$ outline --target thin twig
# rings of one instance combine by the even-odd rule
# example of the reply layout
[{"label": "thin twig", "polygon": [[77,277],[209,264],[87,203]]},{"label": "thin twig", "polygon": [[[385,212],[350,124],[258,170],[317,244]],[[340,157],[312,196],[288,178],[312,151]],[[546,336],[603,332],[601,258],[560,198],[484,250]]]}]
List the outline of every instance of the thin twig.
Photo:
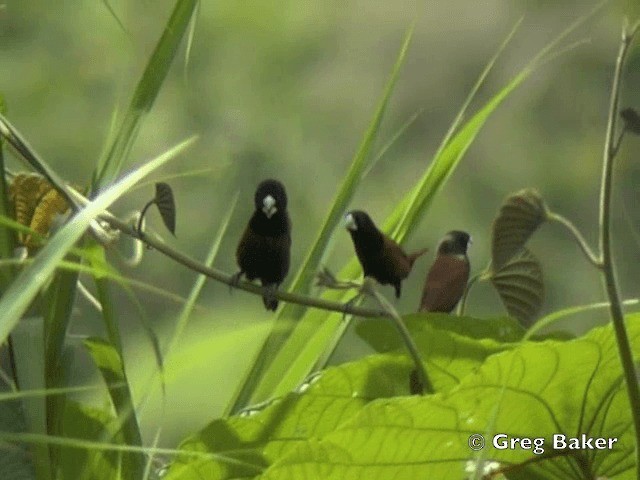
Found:
[{"label": "thin twig", "polygon": [[619,101],[620,86],[625,59],[634,36],[640,24],[639,22],[629,31],[626,24],[623,28],[621,41],[617,58],[611,94],[603,158],[603,168],[600,198],[600,209],[599,222],[600,236],[599,240],[601,257],[603,264],[602,268],[606,289],[610,302],[610,312],[622,366],[634,424],[636,445],[635,449],[637,478],[640,479],[640,390],[635,370],[634,362],[619,296],[612,253],[611,240],[611,223],[614,162],[618,147],[614,142]]},{"label": "thin twig", "polygon": [[[234,282],[234,276],[207,266],[179,251],[150,235],[142,235],[129,225],[110,214],[103,214],[100,219],[119,231],[137,239],[170,258],[188,268],[224,284],[261,296],[266,293],[264,287],[246,281]],[[298,294],[291,293],[278,290],[274,292],[268,292],[281,301],[332,311],[339,312],[344,314],[370,318],[388,316],[385,311],[354,306]]]}]

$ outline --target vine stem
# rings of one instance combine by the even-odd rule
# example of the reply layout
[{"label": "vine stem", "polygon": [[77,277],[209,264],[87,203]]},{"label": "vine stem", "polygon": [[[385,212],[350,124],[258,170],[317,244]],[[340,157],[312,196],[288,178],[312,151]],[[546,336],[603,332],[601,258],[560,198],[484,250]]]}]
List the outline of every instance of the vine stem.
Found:
[{"label": "vine stem", "polygon": [[589,262],[599,269],[603,269],[603,264],[602,259],[597,256],[591,249],[579,230],[572,222],[563,216],[554,212],[547,212],[546,215],[547,220],[556,222],[562,225],[571,233]]},{"label": "vine stem", "polygon": [[[208,266],[171,247],[162,241],[151,235],[139,232],[128,224],[109,213],[105,213],[100,216],[100,220],[105,222],[112,228],[137,239],[187,268],[217,281],[238,289],[246,291],[255,295],[264,295],[265,288],[246,281],[235,282],[234,276]],[[354,315],[367,318],[388,317],[387,311],[382,310],[360,307],[322,299],[278,290],[277,292],[269,292],[281,301],[342,313],[346,315]],[[74,198],[80,199],[75,191]],[[84,198],[81,202],[87,202]]]},{"label": "vine stem", "polygon": [[386,316],[393,320],[395,325],[403,340],[415,365],[416,371],[418,373],[419,379],[425,393],[432,395],[435,391],[427,372],[416,344],[413,339],[402,318],[390,302],[372,285],[367,290],[376,300],[381,307],[389,314]]},{"label": "vine stem", "polygon": [[475,284],[478,280],[482,280],[483,277],[489,269],[489,267],[484,271],[476,274],[471,277],[466,286],[461,299],[458,306],[457,311],[457,316],[463,316],[465,313],[466,305],[470,290]]},{"label": "vine stem", "polygon": [[622,30],[622,35],[617,58],[611,94],[603,157],[603,168],[600,198],[599,230],[600,232],[599,243],[605,287],[610,301],[610,312],[624,374],[635,430],[636,476],[640,480],[640,390],[633,360],[633,356],[624,319],[617,283],[613,261],[611,241],[611,219],[614,161],[625,130],[623,129],[620,137],[615,141],[615,131],[619,100],[620,85],[624,63],[631,44],[640,24],[638,22],[632,29],[628,29],[626,22]]},{"label": "vine stem", "polygon": [[143,234],[143,230],[144,220],[146,213],[151,206],[156,203],[156,199],[154,198],[145,204],[139,216],[137,224],[137,231],[141,234]]}]

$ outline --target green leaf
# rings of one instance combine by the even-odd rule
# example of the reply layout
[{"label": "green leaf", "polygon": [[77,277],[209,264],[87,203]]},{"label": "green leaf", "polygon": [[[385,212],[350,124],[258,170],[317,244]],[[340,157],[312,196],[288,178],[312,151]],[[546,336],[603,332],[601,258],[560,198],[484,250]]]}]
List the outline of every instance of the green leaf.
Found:
[{"label": "green leaf", "polygon": [[0,113],[0,135],[4,138],[5,142],[9,144],[17,155],[19,160],[23,161],[41,175],[60,192],[70,205],[78,206],[76,201],[70,193],[66,183],[48,163],[44,161],[22,136],[14,126]]},{"label": "green leaf", "polygon": [[[4,144],[4,140],[0,140],[0,216],[9,217],[13,217],[13,209],[10,204],[8,193],[8,186],[5,173]],[[10,258],[13,254],[16,244],[15,234],[10,228],[0,228],[0,258]],[[4,292],[15,274],[15,269],[3,269],[0,269],[0,293]],[[0,94],[0,112],[2,112],[4,105],[2,96]]]},{"label": "green leaf", "polygon": [[[78,272],[68,271],[56,271],[46,294],[46,301],[43,307],[45,341],[43,355],[45,359],[45,384],[47,389],[63,387],[68,384],[68,365],[63,354],[65,347],[67,333],[75,300],[78,277]],[[52,435],[60,435],[63,411],[67,402],[66,395],[56,395],[46,397],[47,434]],[[52,465],[57,465],[59,452],[57,447],[50,447]],[[79,260],[75,255],[70,255],[67,260]],[[31,359],[36,351],[31,350]]]},{"label": "green leaf", "polygon": [[[45,357],[44,322],[42,317],[29,317],[23,319],[13,332],[11,337],[18,382],[21,389],[30,390],[37,390],[46,388],[46,377],[47,367]],[[47,434],[49,427],[47,413],[47,402],[45,398],[30,397],[17,402],[23,408],[15,410],[19,415],[24,417],[24,430],[19,430],[31,433]],[[30,445],[28,449],[23,449],[22,445],[13,453],[17,459],[27,450],[34,470],[38,479],[45,480],[51,479],[52,454],[46,446],[36,445]],[[6,419],[9,423],[7,430],[14,431],[12,427],[19,424],[18,419],[10,414]],[[15,402],[1,402],[0,406],[10,408]],[[3,427],[0,431],[6,431]]]},{"label": "green leaf", "polygon": [[[298,445],[294,451],[282,456],[261,476],[261,480],[374,478],[378,480],[428,478],[459,480],[463,478],[467,462],[475,457],[468,444],[470,435],[485,434],[487,443],[484,460],[499,462],[508,472],[508,478],[561,480],[592,478],[635,479],[634,440],[632,422],[615,340],[611,326],[594,330],[583,338],[565,342],[524,343],[510,351],[489,357],[480,369],[464,378],[459,386],[447,393],[423,397],[393,398],[370,402],[353,418],[326,435],[318,435]],[[618,438],[612,450],[553,450],[553,434],[610,438]],[[492,446],[493,435],[499,433],[514,437],[544,438],[544,455],[535,455],[531,448],[497,449]],[[627,324],[636,359],[640,356],[640,314],[627,317]]]},{"label": "green leaf", "polygon": [[408,378],[411,365],[408,360],[397,357],[379,356],[368,358],[356,363],[330,369],[311,379],[296,392],[263,406],[242,411],[240,415],[225,419],[215,420],[199,433],[188,439],[181,446],[182,450],[214,452],[237,463],[213,459],[180,458],[172,465],[166,480],[182,480],[206,478],[210,480],[253,478],[267,467],[272,461],[293,451],[297,445],[311,437],[325,435],[353,416],[373,398],[390,397],[408,392]]},{"label": "green leaf", "polygon": [[[33,462],[33,453],[37,453],[34,448],[23,444],[0,444],[0,478],[4,479],[19,480],[32,480],[36,478]],[[0,412],[0,431],[11,432],[24,432],[27,428],[25,417],[25,406],[20,400],[15,398],[4,400],[3,396],[12,394],[7,392],[8,388],[3,382],[0,385]]]},{"label": "green leaf", "polygon": [[[84,343],[102,375],[108,388],[111,399],[118,416],[118,423],[122,425],[122,436],[125,443],[132,446],[142,446],[142,441],[131,392],[120,354],[112,345],[99,338],[91,338],[84,341]],[[141,478],[144,471],[144,458],[140,455],[130,453],[123,456],[123,471],[126,477]]]},{"label": "green leaf", "polygon": [[0,343],[4,342],[9,334],[40,289],[52,274],[58,264],[90,225],[95,217],[99,215],[121,196],[138,181],[177,155],[192,143],[194,139],[189,139],[173,148],[164,154],[144,164],[124,177],[102,193],[78,212],[71,220],[52,237],[48,243],[38,254],[31,265],[22,270],[15,280],[0,299],[0,310],[4,313],[0,319]]},{"label": "green leaf", "polygon": [[[456,316],[444,313],[419,313],[403,316],[404,322],[413,337],[419,332],[424,332],[429,327],[477,339],[488,338],[503,343],[517,342],[524,336],[525,332],[522,326],[514,319],[509,317],[499,318],[489,318],[483,319],[466,316]],[[355,328],[357,334],[378,352],[382,353],[404,349],[404,345],[397,334],[397,330],[388,319],[365,319],[358,322]]]},{"label": "green leaf", "polygon": [[508,196],[503,203],[498,214],[493,223],[492,242],[492,266],[494,270],[499,270],[516,254],[523,248],[530,237],[546,220],[547,214],[547,208],[542,198],[535,189],[525,189]]},{"label": "green leaf", "polygon": [[491,273],[490,280],[492,284],[497,291],[505,307],[510,315],[516,318],[526,327],[530,326],[542,305],[544,297],[544,285],[542,269],[538,260],[528,249],[524,248],[509,261],[499,270]]},{"label": "green leaf", "polygon": [[96,192],[111,182],[120,172],[140,129],[144,116],[151,108],[169,71],[172,62],[177,52],[197,4],[198,0],[177,0],[173,12],[153,53],[148,62],[144,72],[137,85],[128,109],[111,145],[106,151],[94,173],[92,181],[92,190]]},{"label": "green leaf", "polygon": [[[60,479],[94,480],[116,480],[120,478],[118,474],[120,453],[112,451],[103,451],[65,446],[59,446],[60,452]],[[102,441],[106,438],[114,438],[122,441],[121,436],[117,432],[113,417],[107,412],[86,406],[76,402],[68,401],[64,412],[63,423],[64,437],[75,439]]]},{"label": "green leaf", "polygon": [[[236,464],[217,459],[179,458],[171,468],[169,476],[170,480],[252,478],[274,461],[296,451],[297,446],[309,440],[327,435],[352,418],[367,404],[375,399],[392,398],[409,394],[409,377],[414,365],[406,355],[385,354],[370,356],[352,363],[330,368],[307,379],[297,391],[277,400],[244,410],[232,418],[215,420],[203,430],[185,441],[181,446],[182,450],[215,453],[242,463]],[[444,328],[436,330],[422,314],[412,320],[412,334],[428,365],[434,384],[438,391],[445,391],[458,385],[461,379],[474,372],[489,356],[514,347],[488,339],[476,339],[450,332]],[[434,314],[435,324],[438,316]]]}]

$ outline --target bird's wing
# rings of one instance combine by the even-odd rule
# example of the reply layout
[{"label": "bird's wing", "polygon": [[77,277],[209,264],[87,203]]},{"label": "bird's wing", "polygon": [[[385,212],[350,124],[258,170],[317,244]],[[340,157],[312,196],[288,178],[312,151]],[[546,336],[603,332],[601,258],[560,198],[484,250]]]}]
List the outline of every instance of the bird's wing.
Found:
[{"label": "bird's wing", "polygon": [[463,294],[469,277],[469,265],[467,261],[451,256],[439,256],[428,273],[423,292],[420,309],[422,311],[450,312],[458,302]]},{"label": "bird's wing", "polygon": [[409,275],[412,266],[408,257],[399,245],[385,236],[382,260],[385,266],[385,270],[389,273],[392,278],[396,280],[403,280]]}]

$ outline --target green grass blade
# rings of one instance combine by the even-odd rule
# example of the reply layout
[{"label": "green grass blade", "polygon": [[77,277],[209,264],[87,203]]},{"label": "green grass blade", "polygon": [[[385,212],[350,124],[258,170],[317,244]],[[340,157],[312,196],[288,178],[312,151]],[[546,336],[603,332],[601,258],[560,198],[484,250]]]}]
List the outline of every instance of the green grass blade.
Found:
[{"label": "green grass blade", "polygon": [[192,49],[195,36],[196,29],[198,17],[200,13],[201,4],[199,0],[198,0],[196,4],[195,11],[191,19],[188,33],[187,38],[187,43],[185,51],[185,57],[183,71],[183,75],[185,82],[185,84],[188,83],[188,72],[189,62],[191,58]]},{"label": "green grass blade", "polygon": [[[15,349],[16,368],[20,383],[20,388],[28,390],[38,390],[45,388],[47,367],[44,354],[45,342],[43,333],[44,329],[44,322],[42,317],[31,317],[23,319],[12,334],[12,338]],[[22,409],[28,433],[48,435],[48,420],[46,412],[47,399],[40,397],[29,397],[21,399]],[[34,445],[31,449],[32,461],[38,479],[49,480],[52,476],[52,454],[54,450],[47,447]]]},{"label": "green grass blade", "polygon": [[[609,302],[600,302],[590,304],[574,306],[555,311],[540,319],[528,329],[522,341],[524,341],[529,339],[545,328],[550,326],[567,317],[588,311],[604,309],[609,308],[610,304]],[[640,299],[630,299],[622,302],[622,306],[634,306],[640,304]]]},{"label": "green grass blade", "polygon": [[176,156],[193,143],[194,137],[174,147],[162,155],[144,164],[121,179],[102,193],[78,212],[64,227],[57,232],[35,258],[32,264],[22,271],[0,299],[0,309],[3,313],[0,323],[0,343],[4,342],[38,292],[53,273],[57,265],[83,234],[96,216],[98,216],[137,182]]},{"label": "green grass blade", "polygon": [[[63,357],[67,332],[76,295],[76,289],[78,273],[70,271],[57,271],[46,293],[46,300],[42,314],[45,319],[44,324],[44,349],[42,353],[45,360],[45,388],[56,388],[65,386],[68,380],[67,375],[68,366]],[[64,410],[67,399],[64,395],[48,396],[45,400],[46,405],[47,433],[51,435],[60,435]],[[59,449],[51,447],[50,452],[53,469],[57,468],[60,454]],[[31,357],[37,356],[37,351],[31,350]]]},{"label": "green grass blade", "polygon": [[[94,338],[85,340],[85,345],[101,373],[106,384],[114,407],[122,427],[122,433],[126,445],[142,447],[142,440],[131,393],[121,355],[114,346],[101,339]],[[126,478],[142,478],[145,468],[145,458],[140,455],[129,454],[123,457],[123,469]],[[108,312],[107,308],[103,305],[103,312]]]},{"label": "green grass blade", "polygon": [[[192,288],[176,323],[175,330],[164,352],[165,357],[168,357],[175,348],[185,329],[195,306],[198,297],[207,280],[205,275],[199,274]],[[224,217],[205,260],[205,265],[211,266],[217,255],[237,204],[239,193],[237,192],[234,196],[227,211],[227,215]]]},{"label": "green grass blade", "polygon": [[[186,328],[195,307],[198,298],[207,280],[205,275],[200,274],[195,281],[176,323],[176,327],[172,336],[164,351],[164,359],[166,363]],[[236,207],[239,196],[239,191],[234,196],[230,206],[227,210],[227,214],[223,220],[220,226],[205,260],[205,265],[210,266],[212,265],[218,253]],[[161,430],[159,426],[154,439],[153,447],[157,446],[160,438]],[[148,459],[146,476],[154,457],[153,452]],[[162,417],[164,417],[165,405],[164,397],[163,396],[162,411]],[[147,399],[153,385],[150,385],[145,396]],[[164,377],[164,372],[161,372],[162,376],[162,383],[166,381]]]},{"label": "green grass blade", "polygon": [[19,391],[11,392],[0,392],[0,402],[16,400],[17,399],[32,398],[45,397],[57,395],[62,395],[82,393],[92,392],[104,388],[100,385],[85,385],[83,386],[69,387],[45,389],[23,389]]},{"label": "green grass blade", "polygon": [[[0,216],[12,217],[13,213],[9,203],[8,192],[8,187],[5,174],[4,147],[4,140],[0,140]],[[15,246],[15,235],[13,231],[7,228],[0,228],[0,258],[10,258],[13,254]],[[13,278],[15,273],[12,268],[11,270],[4,270],[0,271],[0,292],[4,291]]]},{"label": "green grass blade", "polygon": [[177,0],[172,14],[137,86],[128,109],[113,142],[105,155],[100,161],[92,180],[92,189],[95,191],[108,184],[118,175],[127,157],[136,138],[145,114],[149,111],[153,104],[165,79],[185,33],[189,25],[198,0]]},{"label": "green grass blade", "polygon": [[[375,143],[380,126],[407,54],[413,32],[413,26],[406,32],[404,40],[375,113],[353,159],[350,167],[334,199],[331,207],[326,217],[310,251],[296,275],[289,290],[298,293],[307,293],[312,284],[329,241],[337,225],[341,222],[343,214],[354,195],[362,177],[367,168],[371,158],[370,153]],[[299,317],[304,307],[292,304],[286,304],[280,313],[280,317]]]},{"label": "green grass blade", "polygon": [[362,175],[363,180],[377,164],[388,152],[391,148],[402,136],[424,111],[424,109],[421,109],[415,113],[403,124],[400,127],[388,141],[383,146],[378,152],[371,162],[370,161]]},{"label": "green grass blade", "polygon": [[8,120],[4,115],[0,114],[0,134],[9,145],[20,161],[22,161],[46,178],[68,201],[69,205],[77,206],[77,202],[69,193],[65,182],[49,164],[45,162],[14,126]]},{"label": "green grass blade", "polygon": [[[343,181],[310,251],[293,280],[289,290],[298,293],[307,293],[311,286],[333,232],[340,221],[360,182],[370,160],[370,153],[374,145],[382,120],[398,78],[401,67],[404,62],[412,38],[413,26],[406,33],[398,56],[375,113],[352,161],[350,168]],[[273,330],[258,354],[248,375],[244,380],[232,405],[230,411],[234,412],[246,404],[254,395],[254,391],[259,381],[262,389],[270,390],[270,384],[260,380],[262,373],[296,326],[296,321],[305,311],[304,307],[292,304],[285,304],[275,321]]]},{"label": "green grass blade", "polygon": [[[161,297],[181,305],[186,301],[186,298],[154,285],[128,277],[121,275],[110,269],[106,271],[104,268],[91,266],[79,263],[71,262],[63,260],[57,266],[57,270],[64,270],[81,273],[87,273],[93,276],[101,275],[123,286],[127,286],[141,290]],[[11,266],[26,265],[33,263],[32,259],[21,260],[19,259],[11,259],[7,260],[0,260],[0,269],[10,264]],[[199,308],[203,310],[210,310],[200,306],[196,306],[193,308]]]},{"label": "green grass blade", "polygon": [[237,459],[229,456],[201,451],[194,451],[179,449],[139,447],[75,438],[58,437],[38,434],[19,433],[0,431],[0,442],[22,443],[20,442],[42,445],[56,445],[66,447],[104,452],[123,452],[147,454],[167,455],[217,460],[221,463],[241,466],[254,469],[257,475],[263,471],[263,465],[258,465],[243,461]]},{"label": "green grass blade", "polygon": [[102,2],[116,22],[123,32],[124,33],[131,39],[131,35],[124,24],[115,11],[113,7],[109,2],[108,0],[102,0]]}]

